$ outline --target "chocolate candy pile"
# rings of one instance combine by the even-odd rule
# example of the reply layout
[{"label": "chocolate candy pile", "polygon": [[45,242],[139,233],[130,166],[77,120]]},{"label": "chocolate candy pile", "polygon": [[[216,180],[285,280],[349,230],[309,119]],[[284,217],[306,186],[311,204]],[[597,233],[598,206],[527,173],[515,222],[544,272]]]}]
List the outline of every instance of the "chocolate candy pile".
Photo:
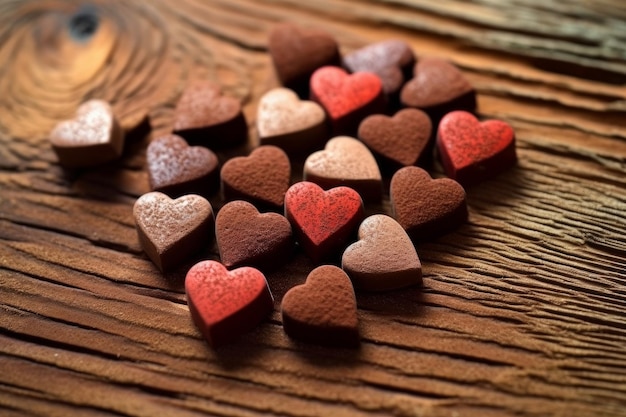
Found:
[{"label": "chocolate candy pile", "polygon": [[[488,179],[516,162],[514,130],[506,123],[498,120],[479,122],[472,113],[476,107],[475,91],[457,68],[442,59],[423,57],[418,60],[404,41],[390,40],[367,46],[341,58],[337,43],[329,34],[282,24],[270,33],[269,49],[279,81],[284,87],[268,91],[260,100],[256,121],[259,147],[247,156],[233,157],[221,166],[212,150],[237,146],[248,140],[248,128],[239,100],[221,94],[220,87],[208,82],[188,86],[177,104],[172,134],[153,139],[147,150],[147,168],[152,191],[138,198],[133,208],[139,238],[146,254],[162,272],[173,269],[216,239],[221,262],[206,260],[194,265],[186,275],[185,286],[191,317],[210,345],[217,346],[230,341],[259,324],[273,309],[273,297],[263,272],[283,265],[298,248],[318,265],[303,284],[290,289],[283,297],[281,311],[286,334],[301,341],[334,345],[355,346],[360,342],[354,288],[366,291],[388,291],[422,284],[421,264],[413,242],[430,239],[450,231],[466,221],[468,215],[463,186]],[[49,137],[62,165],[74,167],[104,163],[121,156],[124,138],[108,103],[93,100],[81,105],[74,120],[61,122]],[[393,215],[376,214],[366,218],[364,204],[379,202],[386,193],[381,170],[391,176],[389,192]],[[429,161],[435,144],[447,178],[435,179],[418,166]],[[216,215],[207,198],[220,190],[226,203]],[[291,184],[293,161],[303,161],[303,181]],[[340,260],[341,267],[325,264]]]}]

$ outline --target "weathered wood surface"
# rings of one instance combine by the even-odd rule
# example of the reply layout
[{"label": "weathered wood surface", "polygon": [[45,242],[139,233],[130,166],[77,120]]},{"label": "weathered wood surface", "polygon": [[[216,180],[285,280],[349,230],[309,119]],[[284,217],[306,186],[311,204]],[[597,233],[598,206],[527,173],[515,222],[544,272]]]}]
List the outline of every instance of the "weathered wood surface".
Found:
[{"label": "weathered wood surface", "polygon": [[[1,0],[0,5],[0,335],[0,415],[44,415],[257,415],[330,416],[353,415],[486,416],[493,415],[626,416],[626,5],[623,1],[485,0],[471,2],[448,0],[347,1],[161,0],[146,2],[103,1],[81,11],[100,18],[94,36],[71,37],[89,32],[90,19],[71,19],[78,2]],[[280,299],[289,287],[303,281],[312,266],[302,255],[268,278],[277,302],[271,318],[237,343],[216,352],[208,348],[191,323],[182,286],[185,267],[164,278],[140,251],[130,210],[135,199],[148,189],[144,160],[147,137],[140,124],[147,113],[154,136],[170,130],[173,106],[183,87],[192,79],[212,78],[243,100],[252,129],[259,95],[276,84],[266,50],[266,34],[273,24],[284,20],[327,29],[339,39],[344,52],[373,41],[397,36],[408,41],[419,55],[443,55],[460,66],[479,91],[479,115],[509,120],[517,131],[519,166],[491,181],[469,189],[470,221],[464,228],[418,248],[425,272],[425,288],[380,295],[357,294],[363,342],[359,351],[322,348],[292,343],[283,332],[278,311]],[[105,168],[68,172],[58,166],[45,136],[55,122],[72,114],[78,103],[89,97],[111,99],[127,130],[135,129],[123,160]],[[197,258],[216,257],[214,247]]]}]

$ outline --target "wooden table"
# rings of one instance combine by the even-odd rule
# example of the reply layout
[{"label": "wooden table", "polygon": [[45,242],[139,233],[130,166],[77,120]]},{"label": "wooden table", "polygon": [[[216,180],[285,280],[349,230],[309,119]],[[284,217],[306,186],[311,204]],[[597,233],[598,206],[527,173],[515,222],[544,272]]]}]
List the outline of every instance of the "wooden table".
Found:
[{"label": "wooden table", "polygon": [[[513,1],[398,0],[383,2],[336,0],[251,0],[103,1],[87,7],[63,0],[0,1],[0,415],[129,415],[140,416],[234,415],[345,416],[359,415],[436,416],[626,416],[626,3],[618,0],[570,1],[535,0]],[[182,284],[187,265],[164,277],[142,253],[134,227],[131,204],[148,189],[144,151],[150,137],[170,131],[174,104],[187,82],[207,78],[219,82],[227,93],[243,99],[253,141],[257,98],[276,84],[266,47],[268,30],[281,20],[325,29],[337,37],[344,52],[375,41],[396,37],[409,41],[417,54],[443,56],[459,66],[478,91],[479,116],[506,120],[516,128],[519,165],[496,178],[468,189],[469,223],[453,233],[417,247],[424,269],[424,288],[381,294],[357,294],[362,344],[359,350],[325,348],[295,343],[283,333],[279,310],[284,291],[305,279],[313,265],[302,255],[267,278],[277,301],[271,317],[236,343],[216,351],[207,346],[190,320]],[[89,97],[112,100],[130,139],[122,161],[96,169],[67,171],[58,166],[46,136],[55,122],[71,116],[78,104]],[[216,257],[215,246],[195,258]],[[390,211],[388,202],[370,211]]]}]

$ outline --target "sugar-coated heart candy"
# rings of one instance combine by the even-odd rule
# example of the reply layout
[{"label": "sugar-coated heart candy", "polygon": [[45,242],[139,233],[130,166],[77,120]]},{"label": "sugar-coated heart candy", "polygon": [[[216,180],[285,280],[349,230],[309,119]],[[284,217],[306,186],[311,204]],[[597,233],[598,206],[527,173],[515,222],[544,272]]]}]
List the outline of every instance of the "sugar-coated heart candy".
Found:
[{"label": "sugar-coated heart candy", "polygon": [[464,185],[470,185],[488,179],[515,164],[517,160],[514,130],[508,123],[500,120],[489,120],[481,123],[472,114],[462,111],[456,111],[448,114],[443,118],[439,126],[437,137],[437,146],[446,174]]},{"label": "sugar-coated heart candy", "polygon": [[107,102],[100,100],[89,100],[79,106],[73,119],[63,121],[56,125],[50,134],[50,141],[61,165],[68,167],[84,167],[102,164],[119,158],[122,154],[124,143],[124,135],[120,126],[115,118],[111,107]]},{"label": "sugar-coated heart candy", "polygon": [[468,216],[465,191],[460,184],[450,178],[432,179],[428,173],[419,167],[404,167],[395,173],[391,180],[390,191],[390,197],[395,218],[413,240],[424,240],[436,237],[455,229],[466,221]]},{"label": "sugar-coated heart candy", "polygon": [[380,200],[383,188],[381,174],[375,159],[365,145],[357,139],[346,136],[338,136],[327,142],[325,149],[311,154],[305,161],[303,173],[303,180],[313,182],[325,189],[341,186],[347,186],[358,192],[365,201],[371,201]]},{"label": "sugar-coated heart candy", "polygon": [[221,178],[224,195],[227,200],[246,200],[263,207],[267,206],[275,208],[282,207],[286,191],[289,187],[291,166],[287,155],[280,148],[273,146],[262,146],[254,150],[248,157],[236,157],[229,160],[223,165],[221,172]]},{"label": "sugar-coated heart candy", "polygon": [[216,236],[221,262],[229,269],[243,265],[256,267],[262,269],[273,269],[285,263],[293,253],[294,247],[291,225],[285,217],[276,213],[266,213],[262,214],[250,203],[238,200],[228,203],[221,208],[216,218]]},{"label": "sugar-coated heart candy", "polygon": [[296,238],[308,256],[316,262],[340,254],[353,235],[364,216],[364,210],[362,200],[358,193],[349,187],[338,187],[325,191],[316,184],[309,182],[300,182],[291,186],[285,195],[285,216],[291,224]]},{"label": "sugar-coated heart candy", "polygon": [[361,289],[371,291],[380,291],[391,290],[421,284],[422,280],[422,274],[421,263],[411,240],[400,224],[390,217],[378,214],[366,218],[359,227],[358,236],[359,240],[348,247],[342,257],[342,267],[350,277],[355,287]]},{"label": "sugar-coated heart candy", "polygon": [[340,268],[330,265],[322,265],[313,270],[308,276],[304,284],[291,288],[284,296],[281,307],[284,330],[290,337],[301,341],[325,345],[354,347],[359,345],[359,334],[356,299],[352,285],[347,275]]},{"label": "sugar-coated heart candy", "polygon": [[199,81],[189,85],[184,91],[175,108],[173,132],[191,143],[212,148],[221,148],[238,145],[246,141],[248,137],[248,127],[242,110],[240,101],[236,98],[223,95],[219,86],[209,81]]},{"label": "sugar-coated heart candy", "polygon": [[368,45],[345,56],[343,60],[344,66],[351,72],[365,71],[374,73],[379,76],[382,82],[384,92],[389,95],[397,95],[404,83],[406,78],[410,78],[415,61],[415,57],[411,48],[405,41],[395,39],[391,39]]},{"label": "sugar-coated heart candy", "polygon": [[383,113],[386,107],[386,103],[380,78],[372,72],[357,72],[353,74],[349,74],[341,68],[328,66],[319,69],[312,74],[310,83],[312,100],[320,103],[328,115],[332,128],[332,134],[337,135],[345,134],[350,135],[355,134],[362,119],[371,114]]},{"label": "sugar-coated heart candy", "polygon": [[401,92],[401,101],[405,106],[418,108],[424,110],[431,118],[435,125],[448,112],[455,110],[475,111],[476,99],[474,89],[457,67],[441,58],[426,57],[419,59],[414,68],[414,78],[407,82]]},{"label": "sugar-coated heart candy", "polygon": [[215,261],[202,261],[193,266],[188,272],[185,279],[185,289],[190,312],[194,322],[210,346],[216,347],[235,340],[241,334],[251,330],[259,324],[273,309],[273,299],[265,277],[259,270],[249,267],[244,267],[229,271],[221,264]]},{"label": "sugar-coated heart candy", "polygon": [[219,186],[218,160],[216,155],[207,148],[198,146],[190,147],[184,139],[176,135],[171,134],[154,139],[148,146],[146,155],[150,186],[153,191],[160,191],[172,197],[194,193],[207,196],[213,193]]},{"label": "sugar-coated heart candy", "polygon": [[427,148],[432,131],[432,123],[427,114],[417,109],[408,108],[399,111],[392,117],[384,115],[372,115],[363,120],[359,126],[358,137],[375,153],[393,165],[407,166],[416,165]]},{"label": "sugar-coated heart candy", "polygon": [[320,105],[312,101],[302,100],[291,90],[286,88],[277,88],[266,92],[260,100],[257,115],[257,127],[260,145],[274,145],[279,147],[289,154],[303,154],[322,147],[327,138],[326,115]]},{"label": "sugar-coated heart candy", "polygon": [[204,198],[198,195],[186,195],[173,200],[165,194],[158,192],[151,192],[141,196],[134,204],[133,212],[141,245],[148,256],[161,271],[169,270],[212,241],[214,233],[214,218],[211,204]]},{"label": "sugar-coated heart candy", "polygon": [[268,47],[276,73],[281,84],[295,91],[302,96],[306,96],[309,88],[309,80],[313,72],[323,66],[340,64],[340,56],[337,42],[330,34],[322,30],[302,28],[292,24],[282,24],[275,27],[269,34]]}]

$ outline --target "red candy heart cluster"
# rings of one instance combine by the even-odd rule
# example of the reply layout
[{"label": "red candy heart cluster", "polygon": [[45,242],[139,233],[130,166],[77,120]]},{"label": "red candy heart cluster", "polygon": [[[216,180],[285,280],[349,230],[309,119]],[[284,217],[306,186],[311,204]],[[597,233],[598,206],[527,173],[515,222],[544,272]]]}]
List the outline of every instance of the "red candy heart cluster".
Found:
[{"label": "red candy heart cluster", "polygon": [[[221,263],[210,259],[196,264],[187,273],[185,287],[192,318],[210,345],[217,346],[230,341],[259,323],[275,308],[271,291],[263,272],[283,265],[299,247],[316,265],[303,284],[290,289],[283,298],[281,310],[285,332],[296,340],[332,345],[358,345],[359,335],[355,288],[365,291],[386,291],[422,284],[422,267],[414,243],[452,231],[466,221],[468,214],[463,186],[488,179],[516,162],[515,140],[512,128],[501,120],[478,121],[472,113],[476,107],[475,90],[455,66],[439,58],[417,57],[404,41],[390,40],[364,47],[341,58],[337,43],[329,34],[282,24],[269,35],[269,49],[278,79],[284,87],[268,91],[260,100],[256,119],[259,146],[250,155],[231,158],[220,165],[212,149],[236,146],[248,138],[248,127],[238,99],[222,94],[219,86],[206,82],[190,85],[181,96],[174,115],[173,134],[154,139],[147,149],[147,167],[152,191],[138,199],[133,210],[140,241],[147,255],[161,271],[168,271],[189,260],[190,255],[210,245],[215,237]],[[123,139],[107,103],[95,102],[81,106],[75,120],[61,123],[50,136],[61,163],[71,166],[82,165],[81,155],[97,164],[119,156]],[[417,165],[427,161],[435,145],[447,178],[435,179]],[[379,201],[388,191],[392,211],[366,216],[365,204]],[[215,216],[207,198],[220,189],[226,203]],[[305,157],[301,182],[291,183],[293,162]],[[389,190],[381,172],[391,175]],[[276,211],[262,214],[258,209]]]}]

